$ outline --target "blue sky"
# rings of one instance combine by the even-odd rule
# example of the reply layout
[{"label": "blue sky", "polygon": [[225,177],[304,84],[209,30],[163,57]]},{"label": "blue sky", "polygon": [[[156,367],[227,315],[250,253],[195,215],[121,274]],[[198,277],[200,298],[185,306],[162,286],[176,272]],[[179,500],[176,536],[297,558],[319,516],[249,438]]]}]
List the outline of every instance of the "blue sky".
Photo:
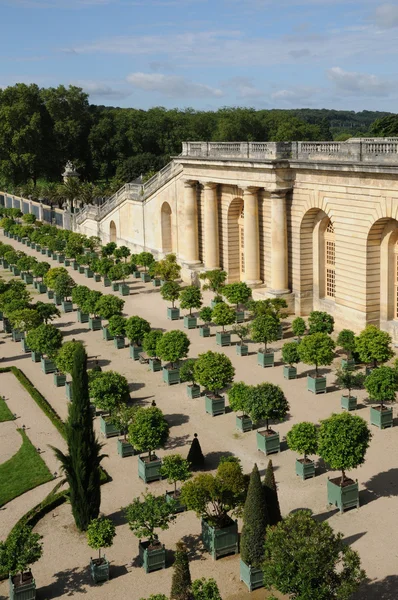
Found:
[{"label": "blue sky", "polygon": [[0,48],[0,88],[19,82],[34,82],[43,87],[73,84],[83,87],[93,103],[118,106],[145,108],[158,105],[183,108],[212,109],[228,105],[262,108],[322,107],[351,110],[387,110],[398,113],[398,2],[385,3],[374,0],[0,0],[1,43]]}]

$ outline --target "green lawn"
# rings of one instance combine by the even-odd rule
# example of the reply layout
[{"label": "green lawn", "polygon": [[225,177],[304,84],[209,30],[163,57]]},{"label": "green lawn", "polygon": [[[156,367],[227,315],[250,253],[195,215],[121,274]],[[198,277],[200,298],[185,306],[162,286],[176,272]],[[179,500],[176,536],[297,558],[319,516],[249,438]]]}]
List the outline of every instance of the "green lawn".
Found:
[{"label": "green lawn", "polygon": [[25,492],[51,480],[53,477],[43,460],[24,432],[22,430],[18,430],[23,439],[22,445],[18,451],[12,458],[0,465],[0,506],[2,506]]},{"label": "green lawn", "polygon": [[11,421],[9,420],[14,420],[14,418],[13,414],[8,407],[6,402],[0,397],[0,422]]}]

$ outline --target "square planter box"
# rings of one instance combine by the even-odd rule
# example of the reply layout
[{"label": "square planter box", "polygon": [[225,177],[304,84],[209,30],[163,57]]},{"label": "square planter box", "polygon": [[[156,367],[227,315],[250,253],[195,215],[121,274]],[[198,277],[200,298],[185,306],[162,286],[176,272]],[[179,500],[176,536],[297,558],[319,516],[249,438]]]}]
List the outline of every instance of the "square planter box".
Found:
[{"label": "square planter box", "polygon": [[166,491],[165,495],[166,501],[166,502],[170,503],[171,502],[175,502],[176,504],[176,508],[174,512],[174,514],[180,513],[186,511],[186,506],[182,504],[179,500],[179,492],[177,489],[177,497],[174,497],[174,491]]},{"label": "square planter box", "polygon": [[94,274],[94,281],[97,282],[101,282],[101,275],[99,274]]},{"label": "square planter box", "polygon": [[114,346],[118,349],[124,349],[125,347],[125,338],[120,336],[116,336],[118,337],[114,337]]},{"label": "square planter box", "polygon": [[5,269],[9,268],[9,264],[4,258],[3,260],[3,266]]},{"label": "square planter box", "polygon": [[185,316],[184,315],[183,323],[184,321],[184,327],[188,329],[196,329],[197,327],[197,318],[189,315]]},{"label": "square planter box", "polygon": [[120,285],[119,286],[119,291],[122,296],[126,296],[130,295],[130,290],[128,286],[124,284]]},{"label": "square planter box", "polygon": [[102,319],[100,318],[93,318],[89,317],[89,329],[93,331],[97,331],[101,329],[102,325]]},{"label": "square planter box", "polygon": [[16,330],[13,330],[12,333],[12,339],[14,342],[18,342],[22,340],[24,337],[24,332],[20,332]]},{"label": "square planter box", "polygon": [[34,249],[36,248],[36,243],[35,242],[31,242],[31,248]]},{"label": "square planter box", "polygon": [[180,372],[178,368],[177,369],[171,368],[163,367],[163,382],[167,383],[169,385],[176,384],[180,383]]},{"label": "square planter box", "polygon": [[328,479],[327,484],[327,490],[328,504],[338,507],[341,513],[346,509],[355,507],[359,509],[359,497],[358,482],[350,479],[346,480],[343,487],[340,486],[341,476],[333,479]]},{"label": "square planter box", "polygon": [[203,338],[210,337],[210,327],[201,325],[203,326],[199,326],[199,329],[200,337],[205,337]]},{"label": "square planter box", "polygon": [[111,280],[105,276],[104,275],[103,283],[104,287],[110,287],[112,284]]},{"label": "square planter box", "polygon": [[240,559],[240,581],[244,582],[248,588],[250,592],[256,589],[264,587],[264,575],[262,569],[254,567],[249,566]]},{"label": "square planter box", "polygon": [[248,354],[248,346],[244,344],[237,344],[236,347],[236,354],[239,356],[247,356]]},{"label": "square planter box", "polygon": [[36,600],[36,586],[35,581],[31,573],[28,572],[23,574],[22,584],[20,581],[20,574],[13,576],[9,575],[9,594],[10,600]]},{"label": "square planter box", "polygon": [[218,331],[217,333],[216,331],[216,344],[222,347],[231,345],[231,333],[227,332]]},{"label": "square planter box", "polygon": [[79,266],[77,262],[78,261],[72,260],[71,262],[71,266],[73,270],[77,271]]},{"label": "square planter box", "polygon": [[283,374],[284,378],[289,380],[298,378],[297,377],[297,369],[296,367],[292,367],[288,365],[284,365],[283,370]]},{"label": "square planter box", "polygon": [[19,276],[20,274],[20,270],[17,268],[13,266],[12,268],[12,272],[14,276]]},{"label": "square planter box", "polygon": [[280,438],[279,433],[272,430],[263,430],[261,431],[257,431],[256,435],[257,443],[257,450],[262,451],[266,455],[280,452]]},{"label": "square planter box", "polygon": [[26,238],[22,238],[21,241],[22,244],[25,245],[26,245]]},{"label": "square planter box", "polygon": [[93,278],[94,274],[92,270],[90,268],[86,267],[85,267],[84,271],[86,278]]},{"label": "square planter box", "polygon": [[162,461],[156,455],[152,455],[151,458],[152,459],[149,463],[148,456],[142,457],[138,455],[138,474],[141,479],[146,483],[157,480],[161,480],[162,476],[160,470],[162,465]]},{"label": "square planter box", "polygon": [[112,423],[108,421],[101,414],[100,419],[100,430],[102,434],[105,438],[108,438],[121,435],[120,434],[120,432],[118,428]]},{"label": "square planter box", "polygon": [[305,463],[303,459],[296,459],[295,468],[296,466],[296,475],[300,476],[304,480],[310,478],[315,477],[315,462],[308,459]]},{"label": "square planter box", "polygon": [[67,258],[65,258],[64,262],[64,266],[67,267],[71,266],[70,265],[70,260]]},{"label": "square planter box", "polygon": [[141,272],[138,270],[137,270],[133,272],[133,277],[136,279],[140,279],[141,277]]},{"label": "square planter box", "polygon": [[24,280],[26,284],[33,284],[33,275],[32,275],[28,273],[24,275]]},{"label": "square planter box", "polygon": [[70,301],[62,301],[62,311],[66,313],[73,312],[73,303]]},{"label": "square planter box", "polygon": [[130,356],[133,360],[139,360],[139,355],[142,351],[142,347],[137,345],[130,344],[129,348]]},{"label": "square planter box", "polygon": [[341,362],[341,367],[349,370],[353,370],[355,368],[356,364],[355,359],[342,359]]},{"label": "square planter box", "polygon": [[53,260],[57,260],[58,256],[59,255],[55,252],[53,252],[52,256]]},{"label": "square planter box", "polygon": [[53,375],[54,385],[57,387],[61,387],[65,386],[66,382],[66,375],[59,373],[54,373]]},{"label": "square planter box", "polygon": [[141,272],[140,274],[141,280],[142,281],[145,283],[147,283],[151,281],[151,277],[150,277],[149,273],[145,272]]},{"label": "square planter box", "polygon": [[251,431],[253,428],[253,423],[250,417],[246,415],[240,416],[236,415],[236,428],[238,431],[245,432]]},{"label": "square planter box", "polygon": [[239,538],[237,521],[231,521],[230,525],[219,529],[217,529],[209,524],[202,518],[201,524],[202,530],[202,540],[205,547],[212,556],[213,559],[216,560],[221,557],[231,554],[237,554],[239,551]]},{"label": "square planter box", "polygon": [[152,282],[153,287],[160,287],[161,285],[161,280],[158,278],[154,278],[153,277]]},{"label": "square planter box", "polygon": [[357,406],[357,397],[353,396],[343,396],[345,395],[341,396],[341,407],[349,411],[354,410],[356,410]]},{"label": "square planter box", "polygon": [[94,583],[98,583],[109,580],[109,563],[104,556],[100,559],[90,559],[90,571],[92,580]]},{"label": "square planter box", "polygon": [[273,367],[274,365],[274,352],[266,352],[259,350],[257,353],[257,364],[263,368],[268,367]]},{"label": "square planter box", "polygon": [[41,253],[42,255],[46,255],[47,253],[47,249],[43,248],[41,248]]},{"label": "square planter box", "polygon": [[35,248],[37,252],[40,252],[41,250],[41,246],[38,244],[36,244]]},{"label": "square planter box", "polygon": [[103,338],[103,339],[107,341],[111,341],[115,338],[109,333],[108,327],[104,326],[102,326]]},{"label": "square planter box", "polygon": [[61,306],[63,301],[62,297],[55,294],[53,300],[55,305],[57,306]]},{"label": "square planter box", "polygon": [[376,425],[378,428],[382,429],[390,427],[393,427],[393,416],[391,407],[385,407],[382,411],[380,406],[378,407],[370,407],[370,420],[372,425]]},{"label": "square planter box", "polygon": [[54,291],[52,290],[47,290],[47,295],[48,299],[54,299]]},{"label": "square planter box", "polygon": [[64,263],[65,259],[65,255],[63,254],[58,254],[57,260],[59,264],[60,264]]},{"label": "square planter box", "polygon": [[166,553],[164,545],[159,543],[155,546],[151,547],[149,541],[139,542],[139,556],[141,564],[147,574],[148,573],[161,569],[164,569],[166,565]]},{"label": "square planter box", "polygon": [[72,389],[72,382],[68,381],[66,381],[65,386],[66,397],[68,401],[72,401],[73,400]]},{"label": "square planter box", "polygon": [[41,362],[42,355],[38,352],[31,351],[31,358],[32,362],[37,363]]},{"label": "square planter box", "polygon": [[46,252],[47,256],[51,258],[53,254],[53,252],[49,249],[47,249]]},{"label": "square planter box", "polygon": [[84,274],[85,268],[83,265],[79,265],[78,267],[78,271],[80,274]]},{"label": "square planter box", "polygon": [[23,352],[27,353],[32,351],[30,349],[27,345],[27,343],[25,338],[24,338],[22,339],[21,340],[21,345]]},{"label": "square planter box", "polygon": [[8,334],[12,333],[12,327],[10,323],[7,319],[4,318],[3,321],[3,331]]},{"label": "square planter box", "polygon": [[46,293],[47,291],[47,286],[43,283],[39,282],[41,283],[37,283],[36,288],[37,292],[40,294]]},{"label": "square planter box", "polygon": [[89,314],[85,313],[82,312],[81,309],[77,309],[77,319],[79,323],[88,323],[89,321]]},{"label": "square planter box", "polygon": [[180,318],[180,309],[178,308],[167,307],[167,318],[170,320],[179,320]]},{"label": "square planter box", "polygon": [[188,398],[191,399],[199,398],[201,395],[201,390],[199,385],[195,384],[187,384],[186,389]]},{"label": "square planter box", "polygon": [[127,457],[133,456],[135,454],[135,450],[133,446],[126,440],[122,439],[118,439],[117,442],[117,448],[118,456],[119,454],[122,458]]},{"label": "square planter box", "polygon": [[307,390],[316,394],[321,393],[326,393],[326,377],[322,376],[314,377],[307,375]]},{"label": "square planter box", "polygon": [[149,358],[149,366],[151,371],[153,372],[157,372],[161,370],[161,362],[159,359],[153,358]]},{"label": "square planter box", "polygon": [[205,407],[206,413],[214,417],[218,415],[225,414],[225,398],[222,396],[211,396],[205,395]]},{"label": "square planter box", "polygon": [[245,315],[244,311],[236,311],[236,323],[243,323],[245,319]]},{"label": "square planter box", "polygon": [[118,291],[119,289],[119,283],[115,282],[114,281],[111,285],[113,291]]},{"label": "square planter box", "polygon": [[50,374],[55,373],[56,369],[56,365],[55,364],[52,360],[45,358],[41,357],[41,367],[42,371],[46,374]]}]

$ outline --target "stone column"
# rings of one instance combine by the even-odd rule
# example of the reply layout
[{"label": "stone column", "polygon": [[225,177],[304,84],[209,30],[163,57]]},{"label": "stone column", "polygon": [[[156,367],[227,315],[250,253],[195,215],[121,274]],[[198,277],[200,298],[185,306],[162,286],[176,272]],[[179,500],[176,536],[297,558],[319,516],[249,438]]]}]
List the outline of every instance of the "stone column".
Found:
[{"label": "stone column", "polygon": [[284,293],[288,292],[288,255],[287,232],[286,203],[286,196],[287,190],[283,189],[271,192],[271,288],[273,292]]},{"label": "stone column", "polygon": [[251,187],[243,188],[244,212],[244,249],[245,271],[245,280],[247,284],[252,285],[261,283],[260,276],[260,250],[259,227],[258,205],[257,188]]},{"label": "stone column", "polygon": [[198,264],[200,263],[199,258],[198,223],[197,210],[197,181],[185,180],[184,183],[184,210],[185,216],[184,220],[185,228],[185,246],[183,254],[187,263],[191,265]]},{"label": "stone column", "polygon": [[219,242],[218,217],[217,184],[207,182],[203,184],[204,188],[204,264],[207,269],[215,269],[219,268]]},{"label": "stone column", "polygon": [[40,200],[39,207],[39,221],[43,222],[44,221],[44,217],[43,206],[42,202]]}]

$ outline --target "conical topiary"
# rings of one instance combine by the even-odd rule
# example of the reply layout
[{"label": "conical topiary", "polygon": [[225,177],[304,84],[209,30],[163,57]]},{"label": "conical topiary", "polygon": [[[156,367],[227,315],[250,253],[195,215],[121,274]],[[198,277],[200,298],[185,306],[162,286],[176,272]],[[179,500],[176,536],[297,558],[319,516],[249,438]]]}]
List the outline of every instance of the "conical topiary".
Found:
[{"label": "conical topiary", "polygon": [[257,465],[255,464],[252,471],[245,503],[243,515],[243,527],[241,537],[241,559],[247,566],[260,567],[264,557],[264,545],[265,533],[268,522],[268,515],[267,506],[265,500],[265,490],[261,483],[261,480]]},{"label": "conical topiary", "polygon": [[202,468],[204,465],[205,459],[201,449],[200,443],[198,439],[197,433],[195,433],[187,458],[187,459],[190,464],[192,469],[198,468]]},{"label": "conical topiary", "polygon": [[269,460],[263,483],[266,504],[268,513],[268,525],[275,525],[282,520],[277,491],[277,486],[275,481],[272,460]]},{"label": "conical topiary", "polygon": [[172,578],[172,581],[170,597],[171,600],[191,600],[192,596],[191,591],[191,585],[192,583],[190,571],[188,554],[185,546],[180,540],[176,546],[175,561],[173,566],[174,570]]}]

